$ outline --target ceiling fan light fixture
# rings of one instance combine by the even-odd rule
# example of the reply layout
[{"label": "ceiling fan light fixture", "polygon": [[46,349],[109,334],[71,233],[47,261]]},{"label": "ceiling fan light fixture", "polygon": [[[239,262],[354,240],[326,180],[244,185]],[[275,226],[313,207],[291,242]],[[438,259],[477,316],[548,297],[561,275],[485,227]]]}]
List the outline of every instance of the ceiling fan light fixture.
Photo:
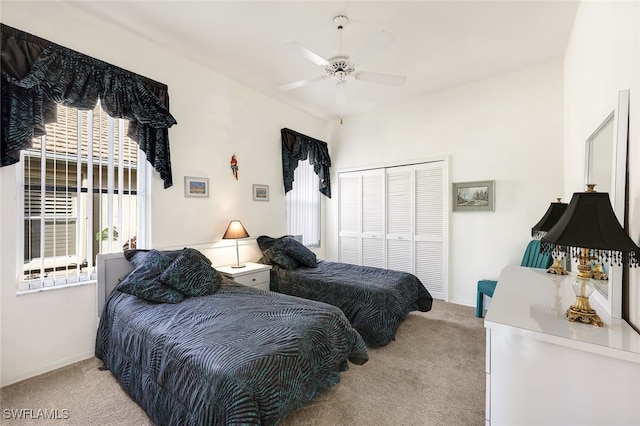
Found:
[{"label": "ceiling fan light fixture", "polygon": [[347,16],[343,15],[338,15],[333,18],[333,22],[336,24],[338,29],[341,30],[349,21]]},{"label": "ceiling fan light fixture", "polygon": [[332,76],[337,75],[341,72],[346,75],[351,75],[355,70],[355,66],[349,61],[349,57],[345,56],[336,56],[329,59],[329,65],[325,69],[328,74]]}]

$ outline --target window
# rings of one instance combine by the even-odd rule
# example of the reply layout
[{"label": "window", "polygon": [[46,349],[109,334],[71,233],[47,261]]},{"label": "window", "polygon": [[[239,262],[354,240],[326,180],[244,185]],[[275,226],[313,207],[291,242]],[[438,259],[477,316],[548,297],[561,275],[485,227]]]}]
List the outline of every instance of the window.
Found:
[{"label": "window", "polygon": [[319,191],[319,177],[315,174],[313,166],[306,160],[300,160],[297,167],[294,172],[294,180],[292,190],[286,193],[287,211],[287,232],[291,235],[301,235],[303,244],[308,247],[320,247],[321,199],[321,194]]},{"label": "window", "polygon": [[94,110],[84,111],[57,105],[57,122],[46,126],[46,136],[35,138],[31,149],[22,151],[22,194],[24,218],[23,234],[20,239],[23,246],[23,266],[19,289],[26,290],[62,285],[94,279],[96,254],[121,251],[125,247],[136,247],[136,241],[145,236],[145,194],[146,182],[145,161],[138,162],[138,158],[144,159],[136,143],[127,137],[127,121],[109,117],[98,104]]}]

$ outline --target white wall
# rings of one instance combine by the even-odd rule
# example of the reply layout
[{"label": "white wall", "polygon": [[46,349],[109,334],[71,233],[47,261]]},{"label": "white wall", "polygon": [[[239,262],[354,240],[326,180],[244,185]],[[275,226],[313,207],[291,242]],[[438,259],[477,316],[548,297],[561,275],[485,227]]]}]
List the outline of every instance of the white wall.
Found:
[{"label": "white wall", "polygon": [[[458,304],[475,305],[476,287],[478,279],[496,279],[506,264],[519,264],[527,244],[531,238],[531,228],[543,215],[551,202],[563,193],[563,125],[562,62],[558,61],[495,77],[400,104],[359,116],[346,118],[343,125],[335,124],[330,137],[333,181],[337,183],[337,172],[343,169],[409,162],[441,156],[448,156],[451,182],[496,180],[495,212],[450,212],[449,300]],[[327,206],[327,257],[337,259],[337,187],[333,199]]]},{"label": "white wall", "polygon": [[[68,3],[55,1],[37,2],[2,2],[2,22],[6,24],[164,83],[168,85],[171,99],[171,111],[179,123],[169,130],[171,146],[174,186],[166,190],[158,176],[154,174],[152,203],[153,213],[152,244],[156,247],[178,246],[215,243],[219,241],[229,221],[236,218],[241,220],[253,239],[262,234],[281,235],[286,232],[284,191],[282,187],[280,129],[287,127],[326,141],[326,123],[271,100],[196,64],[80,11]],[[0,348],[0,384],[5,385],[92,356],[94,348],[96,321],[95,287],[90,285],[16,296],[16,243],[17,237],[16,166],[0,168],[0,220],[2,224],[0,250],[2,265],[0,272]],[[183,179],[184,175],[210,178],[210,197],[206,199],[183,198]],[[270,185],[270,202],[252,202],[252,187],[254,183]],[[221,259],[213,259],[215,265],[235,263],[235,246],[230,245]],[[245,243],[241,249],[241,261],[257,260],[255,247]],[[239,181],[234,180],[229,165],[230,158],[235,152],[239,165]]]},{"label": "white wall", "polygon": [[[620,90],[630,89],[630,107],[628,148],[629,164],[629,234],[636,244],[640,243],[640,149],[640,3],[636,1],[612,1],[608,2],[580,2],[565,57],[565,159],[564,163],[565,177],[564,197],[570,197],[573,192],[584,191],[584,146],[587,138],[617,105],[618,94]],[[640,329],[640,270],[631,267],[629,282],[633,307],[631,322]]]}]

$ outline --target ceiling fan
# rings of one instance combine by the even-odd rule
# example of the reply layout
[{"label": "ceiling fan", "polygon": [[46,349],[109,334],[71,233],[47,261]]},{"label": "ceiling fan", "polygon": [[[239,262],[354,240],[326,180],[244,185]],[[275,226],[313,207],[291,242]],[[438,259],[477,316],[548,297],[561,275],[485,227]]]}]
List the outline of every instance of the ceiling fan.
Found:
[{"label": "ceiling fan", "polygon": [[379,73],[359,70],[358,65],[367,57],[375,53],[379,50],[393,43],[395,37],[384,31],[380,33],[361,51],[351,56],[345,55],[342,51],[342,30],[349,21],[345,15],[339,15],[332,18],[339,32],[340,38],[339,52],[336,56],[326,59],[317,54],[295,41],[288,42],[290,46],[310,61],[324,68],[325,74],[279,86],[279,90],[288,91],[330,78],[336,78],[337,93],[336,104],[343,105],[345,101],[343,87],[349,77],[359,80],[395,86],[401,86],[406,80],[406,76]]}]

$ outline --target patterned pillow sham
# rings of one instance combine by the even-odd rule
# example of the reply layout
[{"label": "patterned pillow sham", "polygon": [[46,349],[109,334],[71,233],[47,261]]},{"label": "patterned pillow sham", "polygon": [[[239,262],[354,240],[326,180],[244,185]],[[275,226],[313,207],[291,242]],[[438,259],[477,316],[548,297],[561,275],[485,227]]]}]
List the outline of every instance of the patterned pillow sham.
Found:
[{"label": "patterned pillow sham", "polygon": [[264,257],[268,258],[271,264],[272,263],[288,269],[296,269],[300,264],[309,267],[317,267],[317,258],[315,254],[292,236],[289,235],[278,238],[274,238],[266,236],[261,236],[257,238],[257,242],[263,253]]},{"label": "patterned pillow sham", "polygon": [[299,263],[308,267],[317,267],[317,258],[315,254],[300,242],[294,238],[290,236],[286,236],[281,239],[285,244],[285,250],[286,254],[295,260]]},{"label": "patterned pillow sham", "polygon": [[298,262],[294,259],[288,256],[285,250],[281,249],[277,244],[275,244],[262,252],[265,256],[269,259],[270,263],[275,264],[286,269],[296,269],[298,266]]},{"label": "patterned pillow sham", "polygon": [[158,278],[165,268],[171,264],[172,258],[155,250],[130,253],[129,262],[135,266],[134,270],[123,278],[117,288],[118,291],[134,295],[140,298],[148,301],[164,303],[178,303],[184,299],[184,295],[178,291],[164,285],[159,282]]},{"label": "patterned pillow sham", "polygon": [[214,294],[220,286],[221,280],[219,274],[211,265],[211,261],[205,256],[197,250],[189,248],[184,248],[181,252],[160,275],[159,279],[161,283],[180,292],[185,295],[194,297]]},{"label": "patterned pillow sham", "polygon": [[264,254],[264,251],[270,248],[273,243],[280,239],[276,238],[275,238],[264,235],[257,237],[256,241],[259,247]]}]

